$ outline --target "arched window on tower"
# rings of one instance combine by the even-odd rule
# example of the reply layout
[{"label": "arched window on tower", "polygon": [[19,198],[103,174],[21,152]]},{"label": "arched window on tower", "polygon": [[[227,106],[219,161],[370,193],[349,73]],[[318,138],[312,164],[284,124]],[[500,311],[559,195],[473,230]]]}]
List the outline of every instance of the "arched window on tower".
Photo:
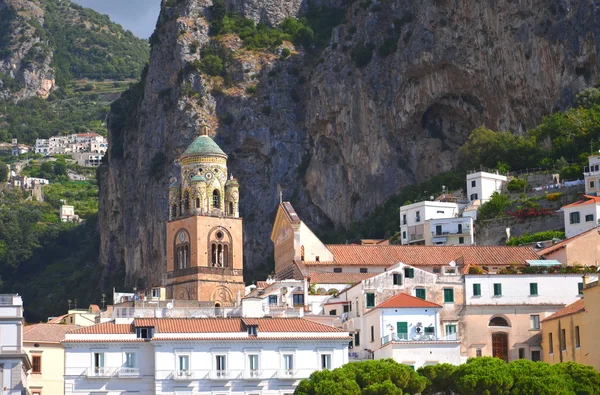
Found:
[{"label": "arched window on tower", "polygon": [[229,258],[229,250],[228,245],[223,245],[223,250],[222,257],[223,255],[222,263],[222,267],[226,267],[228,266]]},{"label": "arched window on tower", "polygon": [[174,270],[180,270],[188,268],[190,265],[190,249],[189,236],[185,230],[180,230],[176,235],[175,240],[174,257],[173,255],[174,263]]},{"label": "arched window on tower", "polygon": [[233,202],[229,202],[229,213],[227,213],[231,216],[234,216],[234,206]]},{"label": "arched window on tower", "polygon": [[200,206],[200,198],[198,198],[200,197],[196,198],[196,208],[198,208],[199,210]]},{"label": "arched window on tower", "polygon": [[216,188],[213,192],[213,208],[220,208],[220,191],[217,189]]},{"label": "arched window on tower", "polygon": [[177,217],[177,205],[172,205],[171,212],[171,216],[173,217]]},{"label": "arched window on tower", "polygon": [[217,248],[216,244],[213,243],[211,246],[211,263],[213,267],[216,266],[217,262]]},{"label": "arched window on tower", "polygon": [[187,190],[184,194],[184,199],[183,203],[185,212],[189,212],[190,208],[190,204],[189,193]]}]

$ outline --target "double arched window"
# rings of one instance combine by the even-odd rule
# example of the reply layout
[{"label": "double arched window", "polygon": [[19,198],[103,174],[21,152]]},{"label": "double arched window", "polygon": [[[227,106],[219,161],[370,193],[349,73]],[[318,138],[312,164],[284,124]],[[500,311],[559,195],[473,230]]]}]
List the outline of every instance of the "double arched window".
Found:
[{"label": "double arched window", "polygon": [[208,241],[209,258],[208,265],[211,267],[219,267],[226,268],[232,266],[232,240],[231,236],[227,230],[221,227],[216,227],[209,232]]}]

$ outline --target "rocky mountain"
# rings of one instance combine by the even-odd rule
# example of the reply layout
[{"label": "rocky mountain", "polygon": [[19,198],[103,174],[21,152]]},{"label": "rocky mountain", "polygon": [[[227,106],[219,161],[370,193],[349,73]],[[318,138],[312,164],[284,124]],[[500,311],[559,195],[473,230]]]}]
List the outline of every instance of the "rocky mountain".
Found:
[{"label": "rocky mountain", "polygon": [[133,34],[114,23],[106,16],[80,6],[68,0],[0,0],[0,100],[19,100],[35,97],[46,99],[57,86],[65,86],[72,78],[97,80],[106,79],[120,80],[138,78],[147,60],[149,50],[147,41],[136,38]]},{"label": "rocky mountain", "polygon": [[[172,163],[194,137],[203,118],[207,120],[218,143],[229,156],[229,169],[241,181],[241,212],[245,222],[245,262],[249,279],[270,263],[272,247],[268,237],[281,190],[311,227],[331,230],[335,226],[349,226],[406,186],[455,167],[458,149],[477,125],[520,133],[539,122],[543,116],[572,103],[575,93],[595,82],[599,75],[600,11],[592,0],[551,0],[472,2],[441,0],[407,1],[362,1],[331,3],[284,2],[275,0],[229,0],[227,9],[267,25],[276,25],[288,17],[323,15],[334,6],[344,15],[323,40],[324,45],[275,42],[266,49],[250,49],[240,37],[248,31],[212,36],[210,20],[219,17],[209,0],[163,0],[161,15],[152,41],[151,61],[141,83],[113,104],[109,125],[111,147],[106,164],[102,167],[100,200],[101,258],[109,273],[125,265],[129,283],[158,284],[164,279],[165,231],[169,179],[175,175]],[[333,21],[319,19],[313,25],[315,32]],[[225,72],[212,72],[219,65]]]}]

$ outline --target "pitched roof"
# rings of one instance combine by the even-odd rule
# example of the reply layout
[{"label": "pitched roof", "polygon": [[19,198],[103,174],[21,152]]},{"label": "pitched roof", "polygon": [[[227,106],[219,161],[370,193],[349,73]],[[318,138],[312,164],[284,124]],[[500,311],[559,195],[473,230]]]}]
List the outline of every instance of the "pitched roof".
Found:
[{"label": "pitched roof", "polygon": [[544,322],[552,320],[577,313],[585,311],[584,304],[584,300],[583,298],[559,310],[550,316],[541,321]]},{"label": "pitched roof", "polygon": [[400,293],[383,302],[374,308],[441,308],[444,306],[425,300],[409,295],[405,293]]},{"label": "pitched roof", "polygon": [[155,327],[156,333],[223,333],[246,332],[245,325],[258,325],[259,332],[276,332],[281,333],[298,332],[302,333],[341,332],[345,331],[330,326],[300,318],[257,318],[253,319],[245,318],[169,318],[152,319],[140,318],[135,320],[135,326],[142,326]]},{"label": "pitched roof", "polygon": [[187,147],[182,156],[209,155],[216,155],[220,156],[227,157],[224,151],[216,144],[212,138],[206,135],[201,135],[196,137],[192,143]]},{"label": "pitched roof", "polygon": [[112,322],[103,323],[94,325],[81,328],[68,332],[70,334],[129,334],[133,333],[133,329],[131,324],[116,324]]},{"label": "pitched roof", "polygon": [[561,210],[565,208],[567,208],[584,205],[600,203],[600,196],[597,196],[583,195],[584,199],[561,207]]},{"label": "pitched roof", "polygon": [[76,325],[50,324],[45,323],[38,324],[30,325],[24,327],[23,332],[23,340],[26,342],[47,342],[58,343],[65,339],[65,334],[70,331],[78,329],[80,327]]},{"label": "pitched roof", "polygon": [[267,281],[256,281],[256,286],[258,289],[262,289],[266,288],[269,284],[268,285]]},{"label": "pitched roof", "polygon": [[541,256],[554,252],[560,249],[565,247],[572,242],[579,238],[592,232],[596,232],[598,229],[594,227],[594,228],[579,234],[555,244],[538,251],[537,252],[538,255]]},{"label": "pitched roof", "polygon": [[460,265],[486,265],[491,266],[517,264],[524,264],[526,259],[537,259],[538,255],[532,247],[492,246],[427,246],[379,245],[327,245],[327,247],[334,255],[334,262],[319,261],[315,262],[304,262],[305,265],[361,265],[390,266],[399,262],[412,266],[444,266],[453,261]]},{"label": "pitched roof", "polygon": [[327,272],[329,273],[317,272],[309,272],[308,275],[311,283],[332,284],[355,284],[361,281],[375,276],[382,273],[335,273]]}]

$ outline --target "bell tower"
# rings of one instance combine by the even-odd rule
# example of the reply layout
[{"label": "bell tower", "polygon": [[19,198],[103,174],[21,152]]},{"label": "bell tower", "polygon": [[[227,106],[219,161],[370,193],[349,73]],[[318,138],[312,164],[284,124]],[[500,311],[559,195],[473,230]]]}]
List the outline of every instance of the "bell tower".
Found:
[{"label": "bell tower", "polygon": [[224,307],[238,301],[238,295],[244,296],[243,267],[243,247],[242,220],[239,216],[239,183],[227,172],[227,156],[208,134],[208,125],[203,123],[199,134],[176,162],[180,165],[180,176],[169,186],[169,220],[167,224],[167,298],[213,302],[215,306]]}]

